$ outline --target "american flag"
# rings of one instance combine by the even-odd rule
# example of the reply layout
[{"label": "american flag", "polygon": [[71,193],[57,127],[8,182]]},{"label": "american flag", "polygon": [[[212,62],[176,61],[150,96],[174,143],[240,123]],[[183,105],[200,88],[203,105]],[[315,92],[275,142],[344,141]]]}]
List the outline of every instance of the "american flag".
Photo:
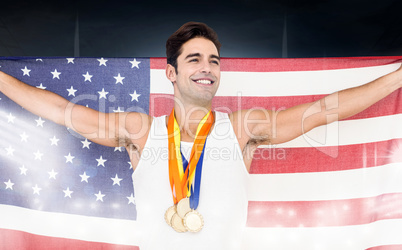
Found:
[{"label": "american flag", "polygon": [[[248,219],[245,232],[247,249],[402,249],[402,211],[402,94],[400,89],[365,111],[346,120],[318,128],[292,141],[279,145],[260,147],[255,154],[251,168]],[[97,145],[67,129],[28,112],[0,93],[0,249],[41,249],[45,248],[72,249],[137,249],[139,229],[136,224],[135,195],[131,179],[132,170],[125,148],[110,148]],[[52,91],[74,102],[105,112],[137,111],[156,116],[170,113],[172,106],[172,86],[164,75],[166,58],[1,58],[0,69],[29,84]],[[401,57],[365,57],[360,58],[264,59],[223,58],[221,62],[222,75],[220,88],[213,102],[214,109],[226,112],[257,107],[279,110],[301,103],[310,102],[336,91],[366,83],[399,68]]]}]

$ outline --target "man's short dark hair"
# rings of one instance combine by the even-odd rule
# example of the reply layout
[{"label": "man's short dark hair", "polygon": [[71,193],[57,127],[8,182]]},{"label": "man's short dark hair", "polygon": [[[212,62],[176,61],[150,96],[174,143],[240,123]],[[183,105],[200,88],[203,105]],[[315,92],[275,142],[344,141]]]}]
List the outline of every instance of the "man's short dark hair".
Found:
[{"label": "man's short dark hair", "polygon": [[178,56],[182,53],[182,45],[191,39],[201,37],[209,40],[215,44],[219,54],[221,45],[218,39],[217,33],[211,28],[204,23],[196,22],[188,22],[183,25],[174,33],[169,37],[166,43],[166,47],[167,63],[173,66],[177,73],[177,60]]}]

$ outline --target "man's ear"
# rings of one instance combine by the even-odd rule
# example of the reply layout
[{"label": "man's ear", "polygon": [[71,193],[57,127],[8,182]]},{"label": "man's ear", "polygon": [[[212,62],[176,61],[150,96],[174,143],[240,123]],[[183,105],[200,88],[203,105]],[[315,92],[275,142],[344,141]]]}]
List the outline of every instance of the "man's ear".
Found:
[{"label": "man's ear", "polygon": [[176,81],[176,71],[174,67],[170,64],[167,64],[166,71],[166,77],[174,84]]}]

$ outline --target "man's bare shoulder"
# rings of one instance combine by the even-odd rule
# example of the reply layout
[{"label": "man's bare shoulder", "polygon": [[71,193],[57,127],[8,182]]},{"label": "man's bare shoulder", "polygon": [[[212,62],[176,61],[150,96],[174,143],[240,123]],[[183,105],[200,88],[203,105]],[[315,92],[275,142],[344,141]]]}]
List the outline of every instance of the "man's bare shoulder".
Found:
[{"label": "man's bare shoulder", "polygon": [[272,111],[259,108],[255,108],[251,109],[245,109],[236,111],[228,114],[231,121],[233,125],[239,126],[243,126],[246,124],[255,122],[259,121],[263,121],[269,119],[271,115]]},{"label": "man's bare shoulder", "polygon": [[[120,126],[124,126],[129,134],[134,135],[136,135],[136,138],[141,138],[143,133],[147,135],[152,123],[153,119],[153,117],[149,115],[143,113],[135,112],[127,112],[129,113],[124,113],[124,117],[123,122],[125,123],[120,125]],[[122,122],[122,119],[120,119],[120,122]]]},{"label": "man's bare shoulder", "polygon": [[271,133],[271,128],[272,124],[271,121],[272,111],[268,110],[255,108],[256,109],[251,109],[239,110],[229,114],[229,119],[230,119],[235,133],[242,149],[251,142],[255,144],[266,144],[270,141],[268,139]]},{"label": "man's bare shoulder", "polygon": [[127,147],[134,144],[136,149],[139,150],[145,145],[151,126],[153,120],[152,116],[143,113],[133,112],[128,112],[124,113],[120,113],[119,116],[119,137],[118,135],[119,145]]}]

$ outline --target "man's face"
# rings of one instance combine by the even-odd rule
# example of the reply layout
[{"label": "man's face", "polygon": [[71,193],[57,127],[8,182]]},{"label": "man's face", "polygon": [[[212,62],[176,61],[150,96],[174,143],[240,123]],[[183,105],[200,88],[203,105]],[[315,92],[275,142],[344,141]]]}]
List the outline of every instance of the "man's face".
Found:
[{"label": "man's face", "polygon": [[205,107],[210,106],[212,99],[215,95],[219,85],[220,79],[220,58],[216,47],[211,41],[204,38],[193,38],[182,45],[182,52],[177,59],[177,72],[173,73],[173,78],[169,78],[174,84],[175,96],[185,103],[182,104],[191,104]]}]

